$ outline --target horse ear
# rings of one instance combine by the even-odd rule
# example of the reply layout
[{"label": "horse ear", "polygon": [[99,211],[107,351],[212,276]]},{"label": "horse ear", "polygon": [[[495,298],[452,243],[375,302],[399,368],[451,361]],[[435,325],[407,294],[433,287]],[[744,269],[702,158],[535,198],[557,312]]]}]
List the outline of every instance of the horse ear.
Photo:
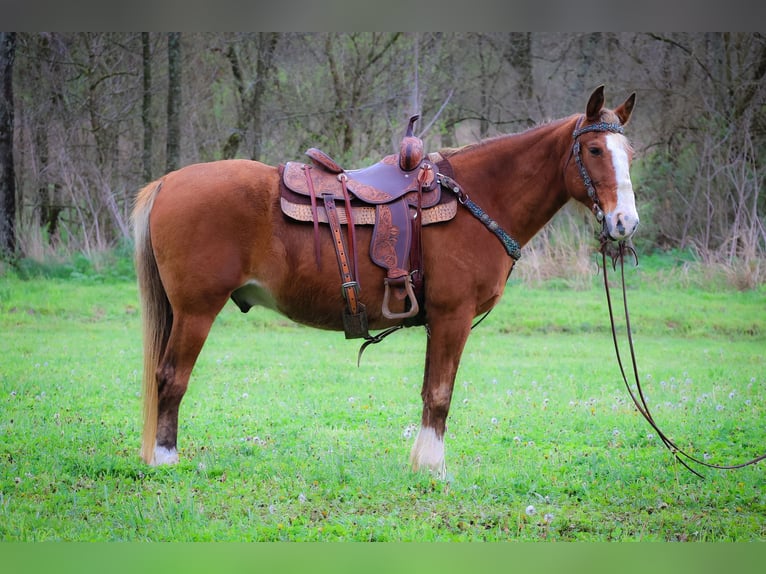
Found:
[{"label": "horse ear", "polygon": [[603,107],[604,101],[604,85],[601,85],[594,90],[589,99],[586,109],[586,116],[588,120],[596,121],[600,119],[600,112]]},{"label": "horse ear", "polygon": [[625,102],[615,109],[615,112],[619,119],[621,124],[623,125],[627,124],[630,118],[633,108],[634,108],[636,95],[634,91],[628,98],[627,98]]}]

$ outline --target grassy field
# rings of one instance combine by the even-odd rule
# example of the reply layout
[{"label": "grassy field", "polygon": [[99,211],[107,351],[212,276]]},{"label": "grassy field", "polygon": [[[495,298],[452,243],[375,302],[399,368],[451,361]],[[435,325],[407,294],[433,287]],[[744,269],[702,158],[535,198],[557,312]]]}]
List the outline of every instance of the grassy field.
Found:
[{"label": "grassy field", "polygon": [[[599,277],[590,289],[573,290],[565,281],[550,281],[534,289],[512,281],[500,306],[472,333],[458,374],[447,436],[447,481],[409,471],[407,459],[421,413],[420,392],[425,335],[422,329],[406,330],[367,350],[360,368],[356,367],[357,342],[344,340],[342,334],[307,329],[262,309],[243,315],[231,304],[219,318],[202,353],[181,410],[180,464],[172,468],[150,469],[139,461],[141,341],[135,282],[74,272],[66,279],[0,279],[0,541],[138,541],[278,541],[282,540],[433,541],[580,540],[749,541],[766,539],[765,463],[734,471],[703,470],[704,481],[679,466],[630,403],[617,369]],[[676,268],[654,267],[652,261],[628,272],[629,298],[640,372],[657,422],[681,447],[716,464],[738,462],[766,450],[766,290],[742,292],[695,283]]]}]

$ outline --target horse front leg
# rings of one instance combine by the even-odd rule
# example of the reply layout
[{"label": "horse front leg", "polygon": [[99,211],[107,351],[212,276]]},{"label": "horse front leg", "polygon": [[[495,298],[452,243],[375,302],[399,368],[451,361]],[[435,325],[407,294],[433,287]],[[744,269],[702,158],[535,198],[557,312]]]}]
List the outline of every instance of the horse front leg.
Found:
[{"label": "horse front leg", "polygon": [[463,321],[455,320],[434,320],[429,323],[430,332],[427,343],[426,358],[422,393],[423,407],[421,427],[412,449],[410,459],[414,471],[425,469],[434,473],[440,478],[445,478],[446,474],[444,438],[447,418],[451,401],[455,378],[463,350],[470,331],[471,317]]}]

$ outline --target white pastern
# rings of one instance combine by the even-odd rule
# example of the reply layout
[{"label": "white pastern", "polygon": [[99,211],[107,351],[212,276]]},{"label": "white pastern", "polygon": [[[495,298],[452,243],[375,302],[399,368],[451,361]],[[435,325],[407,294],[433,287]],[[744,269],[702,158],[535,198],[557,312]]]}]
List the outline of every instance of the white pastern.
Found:
[{"label": "white pastern", "polygon": [[176,448],[170,449],[156,444],[154,451],[154,458],[151,466],[171,465],[178,463],[179,459]]},{"label": "white pastern", "polygon": [[427,427],[422,427],[419,432],[412,449],[410,458],[413,470],[427,469],[433,472],[440,478],[444,478],[446,474],[444,442],[443,437],[438,436],[433,428]]},{"label": "white pastern", "polygon": [[613,212],[607,214],[607,224],[610,235],[615,239],[623,239],[632,235],[639,223],[639,219],[635,203],[635,197],[630,176],[630,164],[624,136],[617,134],[609,134],[606,138],[607,147],[611,153],[617,185],[617,205]]}]

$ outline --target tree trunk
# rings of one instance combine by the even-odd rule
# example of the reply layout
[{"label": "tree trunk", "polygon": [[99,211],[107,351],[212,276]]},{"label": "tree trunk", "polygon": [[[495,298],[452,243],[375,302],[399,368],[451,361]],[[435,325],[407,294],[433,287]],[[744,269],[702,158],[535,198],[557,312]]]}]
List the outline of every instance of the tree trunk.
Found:
[{"label": "tree trunk", "polygon": [[152,180],[152,168],[151,163],[152,153],[153,133],[151,113],[152,94],[151,66],[150,36],[148,32],[141,33],[142,49],[143,79],[142,121],[143,127],[143,148],[142,153],[143,175],[144,181],[148,182]]},{"label": "tree trunk", "polygon": [[[250,158],[254,160],[261,160],[263,136],[263,99],[270,78],[275,69],[274,56],[280,33],[268,33],[258,32],[253,39],[255,63],[248,66],[248,56],[242,54],[249,54],[248,43],[234,40],[228,47],[225,53],[231,67],[239,100],[236,125],[224,144],[222,154],[224,159],[235,158],[249,126],[252,128],[252,150]],[[238,45],[245,48],[238,49]]]},{"label": "tree trunk", "polygon": [[35,139],[38,156],[40,175],[38,185],[39,226],[46,230],[49,244],[53,245],[57,242],[59,217],[62,210],[60,197],[61,193],[61,184],[51,182],[50,150],[48,132],[45,125],[36,125],[35,130]]},{"label": "tree trunk", "polygon": [[506,59],[520,76],[517,85],[517,95],[520,100],[525,101],[531,100],[533,96],[533,89],[534,85],[531,52],[531,33],[527,32],[519,33],[509,33]]},{"label": "tree trunk", "polygon": [[279,33],[260,33],[256,70],[256,81],[253,87],[253,96],[251,101],[252,113],[253,144],[252,148],[251,159],[261,161],[263,136],[263,98],[268,82],[275,67],[273,58],[279,37]]},{"label": "tree trunk", "polygon": [[167,106],[167,132],[166,171],[175,171],[180,165],[180,123],[181,101],[181,56],[180,33],[168,33],[168,76],[169,80]]},{"label": "tree trunk", "polygon": [[[56,58],[54,58],[49,35],[43,34],[38,36],[35,46],[37,58],[30,58],[26,61],[34,62],[34,77],[38,83],[40,95],[47,94],[48,103],[43,109],[47,111],[40,113],[40,120],[33,122],[33,132],[38,164],[37,201],[39,210],[38,217],[39,227],[46,230],[49,244],[54,245],[57,240],[57,233],[60,213],[62,209],[60,204],[61,184],[53,182],[50,152],[49,122],[45,121],[46,112],[51,115],[61,97],[54,89],[49,92],[44,88],[49,70]],[[24,124],[23,118],[19,124]]]},{"label": "tree trunk", "polygon": [[13,85],[12,81],[16,42],[16,33],[0,33],[0,254],[11,256],[15,255],[16,245],[15,227],[16,209],[15,194],[16,196],[13,146],[14,118]]}]

